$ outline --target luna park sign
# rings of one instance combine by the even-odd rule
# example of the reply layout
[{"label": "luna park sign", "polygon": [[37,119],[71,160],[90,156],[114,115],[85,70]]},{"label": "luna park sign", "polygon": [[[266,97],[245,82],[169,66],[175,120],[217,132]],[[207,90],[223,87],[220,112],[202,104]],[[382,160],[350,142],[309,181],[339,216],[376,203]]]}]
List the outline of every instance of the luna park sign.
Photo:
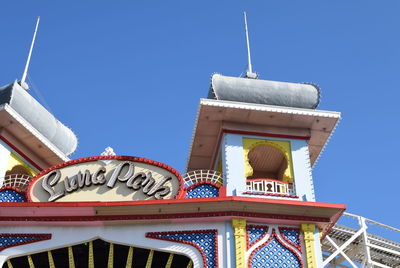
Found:
[{"label": "luna park sign", "polygon": [[32,202],[68,202],[91,201],[126,201],[156,199],[156,200],[177,198],[182,188],[182,179],[179,173],[174,169],[164,164],[154,161],[142,158],[122,156],[100,156],[79,159],[70,161],[43,171],[33,178],[28,188],[28,199]]}]

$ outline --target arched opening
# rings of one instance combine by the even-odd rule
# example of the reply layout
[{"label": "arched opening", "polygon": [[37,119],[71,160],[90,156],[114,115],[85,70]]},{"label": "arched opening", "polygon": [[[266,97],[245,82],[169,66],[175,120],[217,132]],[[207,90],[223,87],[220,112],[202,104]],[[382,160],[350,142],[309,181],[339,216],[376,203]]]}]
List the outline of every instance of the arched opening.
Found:
[{"label": "arched opening", "polygon": [[285,173],[288,169],[288,161],[283,152],[273,145],[265,144],[261,144],[256,146],[249,151],[247,156],[248,160],[248,163],[251,167],[252,172],[247,178],[246,184],[248,192],[271,195],[295,195],[293,181],[288,180],[288,176],[285,176]]},{"label": "arched opening", "polygon": [[249,176],[248,179],[256,179],[261,178],[278,180],[283,182],[283,176],[286,169],[287,169],[288,163],[285,157],[281,151],[272,146],[266,145],[259,145],[251,150],[248,155],[249,163],[253,169],[253,173],[252,176]]},{"label": "arched opening", "polygon": [[[54,267],[70,267],[71,261],[73,262],[73,266],[77,268],[90,267],[111,267],[117,268],[134,267],[169,267],[180,267],[185,268],[194,265],[188,257],[179,254],[175,254],[159,251],[133,247],[110,243],[99,239],[71,246],[43,252],[12,258],[9,261],[13,267],[24,268],[33,267],[28,263],[31,261],[35,267],[47,268],[54,264]],[[2,268],[9,268],[7,261]],[[93,266],[87,265],[92,262]]]}]

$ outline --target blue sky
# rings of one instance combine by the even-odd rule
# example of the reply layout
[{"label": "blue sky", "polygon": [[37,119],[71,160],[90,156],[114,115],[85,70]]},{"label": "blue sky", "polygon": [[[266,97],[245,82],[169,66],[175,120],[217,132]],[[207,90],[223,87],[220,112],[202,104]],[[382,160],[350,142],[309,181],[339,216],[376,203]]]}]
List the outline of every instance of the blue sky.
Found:
[{"label": "blue sky", "polygon": [[79,138],[79,148],[71,158],[98,155],[109,145],[119,154],[147,157],[163,162],[183,171],[186,161],[199,99],[207,95],[211,73],[218,72],[226,75],[239,76],[246,66],[245,42],[242,11],[247,10],[254,70],[260,73],[261,79],[296,82],[315,82],[322,88],[322,99],[319,109],[341,111],[343,118],[314,170],[314,181],[318,201],[347,204],[349,212],[362,215],[399,228],[399,218],[397,206],[400,186],[400,176],[398,168],[399,138],[399,111],[400,84],[398,79],[400,68],[400,2],[395,0],[381,1],[356,0],[318,1],[118,1],[0,1],[0,37],[0,86],[21,77],[37,14],[42,17],[29,73],[36,87],[30,92],[38,97],[64,123],[73,129]]}]

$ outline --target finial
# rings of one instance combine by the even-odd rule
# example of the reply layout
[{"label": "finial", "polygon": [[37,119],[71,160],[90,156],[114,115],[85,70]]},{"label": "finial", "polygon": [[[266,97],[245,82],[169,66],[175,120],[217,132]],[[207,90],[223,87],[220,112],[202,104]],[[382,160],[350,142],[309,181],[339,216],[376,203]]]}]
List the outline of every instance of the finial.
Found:
[{"label": "finial", "polygon": [[33,37],[30,48],[27,60],[23,74],[21,79],[20,84],[25,90],[29,89],[29,87],[27,83],[25,81],[27,74],[29,66],[30,60],[32,53],[33,48],[36,37],[36,32],[37,34],[38,27],[40,20],[40,16],[38,16],[37,19],[36,25]]},{"label": "finial", "polygon": [[102,154],[101,152],[101,156],[115,156],[116,154],[113,149],[114,148],[108,147],[107,146]]},{"label": "finial", "polygon": [[256,79],[258,78],[258,74],[257,73],[253,73],[252,69],[251,60],[250,48],[248,32],[247,19],[247,15],[245,11],[244,13],[245,31],[247,48],[248,64],[248,66],[246,74],[246,78],[251,78]]}]

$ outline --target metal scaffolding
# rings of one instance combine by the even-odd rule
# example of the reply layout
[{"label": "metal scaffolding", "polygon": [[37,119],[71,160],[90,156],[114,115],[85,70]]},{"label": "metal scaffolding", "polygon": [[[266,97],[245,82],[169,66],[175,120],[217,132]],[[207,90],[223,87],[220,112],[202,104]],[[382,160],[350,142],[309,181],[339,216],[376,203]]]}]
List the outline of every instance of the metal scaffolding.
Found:
[{"label": "metal scaffolding", "polygon": [[344,213],[344,215],[356,220],[358,227],[355,228],[336,224],[322,242],[322,249],[324,253],[324,259],[323,263],[324,267],[338,267],[342,268],[355,267],[364,267],[368,268],[379,267],[387,268],[390,267],[400,267],[400,243],[377,235],[372,234],[367,232],[368,225],[373,225],[381,227],[388,231],[392,231],[400,233],[400,229],[395,228],[354,214]]}]

